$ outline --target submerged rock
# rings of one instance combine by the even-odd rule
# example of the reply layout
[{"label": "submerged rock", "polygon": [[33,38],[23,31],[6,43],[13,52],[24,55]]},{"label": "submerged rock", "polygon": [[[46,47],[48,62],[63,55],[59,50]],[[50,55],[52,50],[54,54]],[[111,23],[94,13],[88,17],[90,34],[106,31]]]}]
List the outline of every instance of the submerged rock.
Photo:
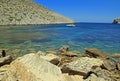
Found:
[{"label": "submerged rock", "polygon": [[22,56],[24,57],[20,57],[11,63],[9,68],[6,73],[5,73],[3,78],[2,81],[64,81],[63,76],[60,69],[56,66],[50,63],[39,57],[39,55],[35,54],[28,54],[26,55]]},{"label": "submerged rock", "polygon": [[103,52],[95,48],[89,48],[85,50],[85,54],[89,55],[91,57],[97,58],[98,57],[105,58],[109,58],[109,54]]},{"label": "submerged rock", "polygon": [[103,63],[103,61],[99,59],[94,58],[82,57],[78,59],[65,65],[64,67],[63,65],[62,72],[64,73],[68,73],[72,75],[77,75],[75,74],[80,75],[85,77],[89,74],[88,73],[92,71],[92,69],[93,69],[102,65]]}]

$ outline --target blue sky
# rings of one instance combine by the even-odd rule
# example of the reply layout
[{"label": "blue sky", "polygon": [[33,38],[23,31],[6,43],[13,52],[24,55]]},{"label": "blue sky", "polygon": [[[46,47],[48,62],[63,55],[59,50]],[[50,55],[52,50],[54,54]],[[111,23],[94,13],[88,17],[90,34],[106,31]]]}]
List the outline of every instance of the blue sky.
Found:
[{"label": "blue sky", "polygon": [[54,11],[70,18],[71,18],[76,21],[83,22],[112,22],[113,19],[119,17],[120,17],[120,0],[33,0],[36,2]]}]

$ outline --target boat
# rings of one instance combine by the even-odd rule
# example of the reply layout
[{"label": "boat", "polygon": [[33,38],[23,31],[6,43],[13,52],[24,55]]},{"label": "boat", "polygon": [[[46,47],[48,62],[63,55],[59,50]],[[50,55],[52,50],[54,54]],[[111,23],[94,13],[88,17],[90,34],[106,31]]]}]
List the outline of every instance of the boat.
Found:
[{"label": "boat", "polygon": [[75,24],[68,24],[65,26],[70,27],[75,27]]}]

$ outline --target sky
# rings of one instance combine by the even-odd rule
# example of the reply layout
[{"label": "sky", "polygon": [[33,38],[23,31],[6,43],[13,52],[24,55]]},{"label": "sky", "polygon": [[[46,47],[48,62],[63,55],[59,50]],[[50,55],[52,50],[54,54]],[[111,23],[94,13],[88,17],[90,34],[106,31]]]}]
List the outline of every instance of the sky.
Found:
[{"label": "sky", "polygon": [[36,2],[39,4],[40,4],[56,12],[68,17],[73,19],[74,21],[79,22],[106,22],[104,23],[109,22],[107,23],[114,21],[112,20],[118,17],[120,17],[120,0],[33,0]]}]

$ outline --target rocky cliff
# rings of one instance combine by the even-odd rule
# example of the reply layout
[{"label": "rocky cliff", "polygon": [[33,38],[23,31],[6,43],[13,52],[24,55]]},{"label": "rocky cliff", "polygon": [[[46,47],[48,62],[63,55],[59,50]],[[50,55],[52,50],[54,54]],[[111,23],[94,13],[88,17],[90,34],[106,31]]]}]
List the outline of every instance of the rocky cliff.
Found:
[{"label": "rocky cliff", "polygon": [[44,7],[39,5],[32,0],[0,0],[0,25],[22,25],[26,24],[24,25],[31,24],[48,24],[63,23],[73,23],[73,20],[61,15],[50,10]]},{"label": "rocky cliff", "polygon": [[120,24],[120,18],[116,18],[118,19],[114,19],[113,23],[116,24]]}]

